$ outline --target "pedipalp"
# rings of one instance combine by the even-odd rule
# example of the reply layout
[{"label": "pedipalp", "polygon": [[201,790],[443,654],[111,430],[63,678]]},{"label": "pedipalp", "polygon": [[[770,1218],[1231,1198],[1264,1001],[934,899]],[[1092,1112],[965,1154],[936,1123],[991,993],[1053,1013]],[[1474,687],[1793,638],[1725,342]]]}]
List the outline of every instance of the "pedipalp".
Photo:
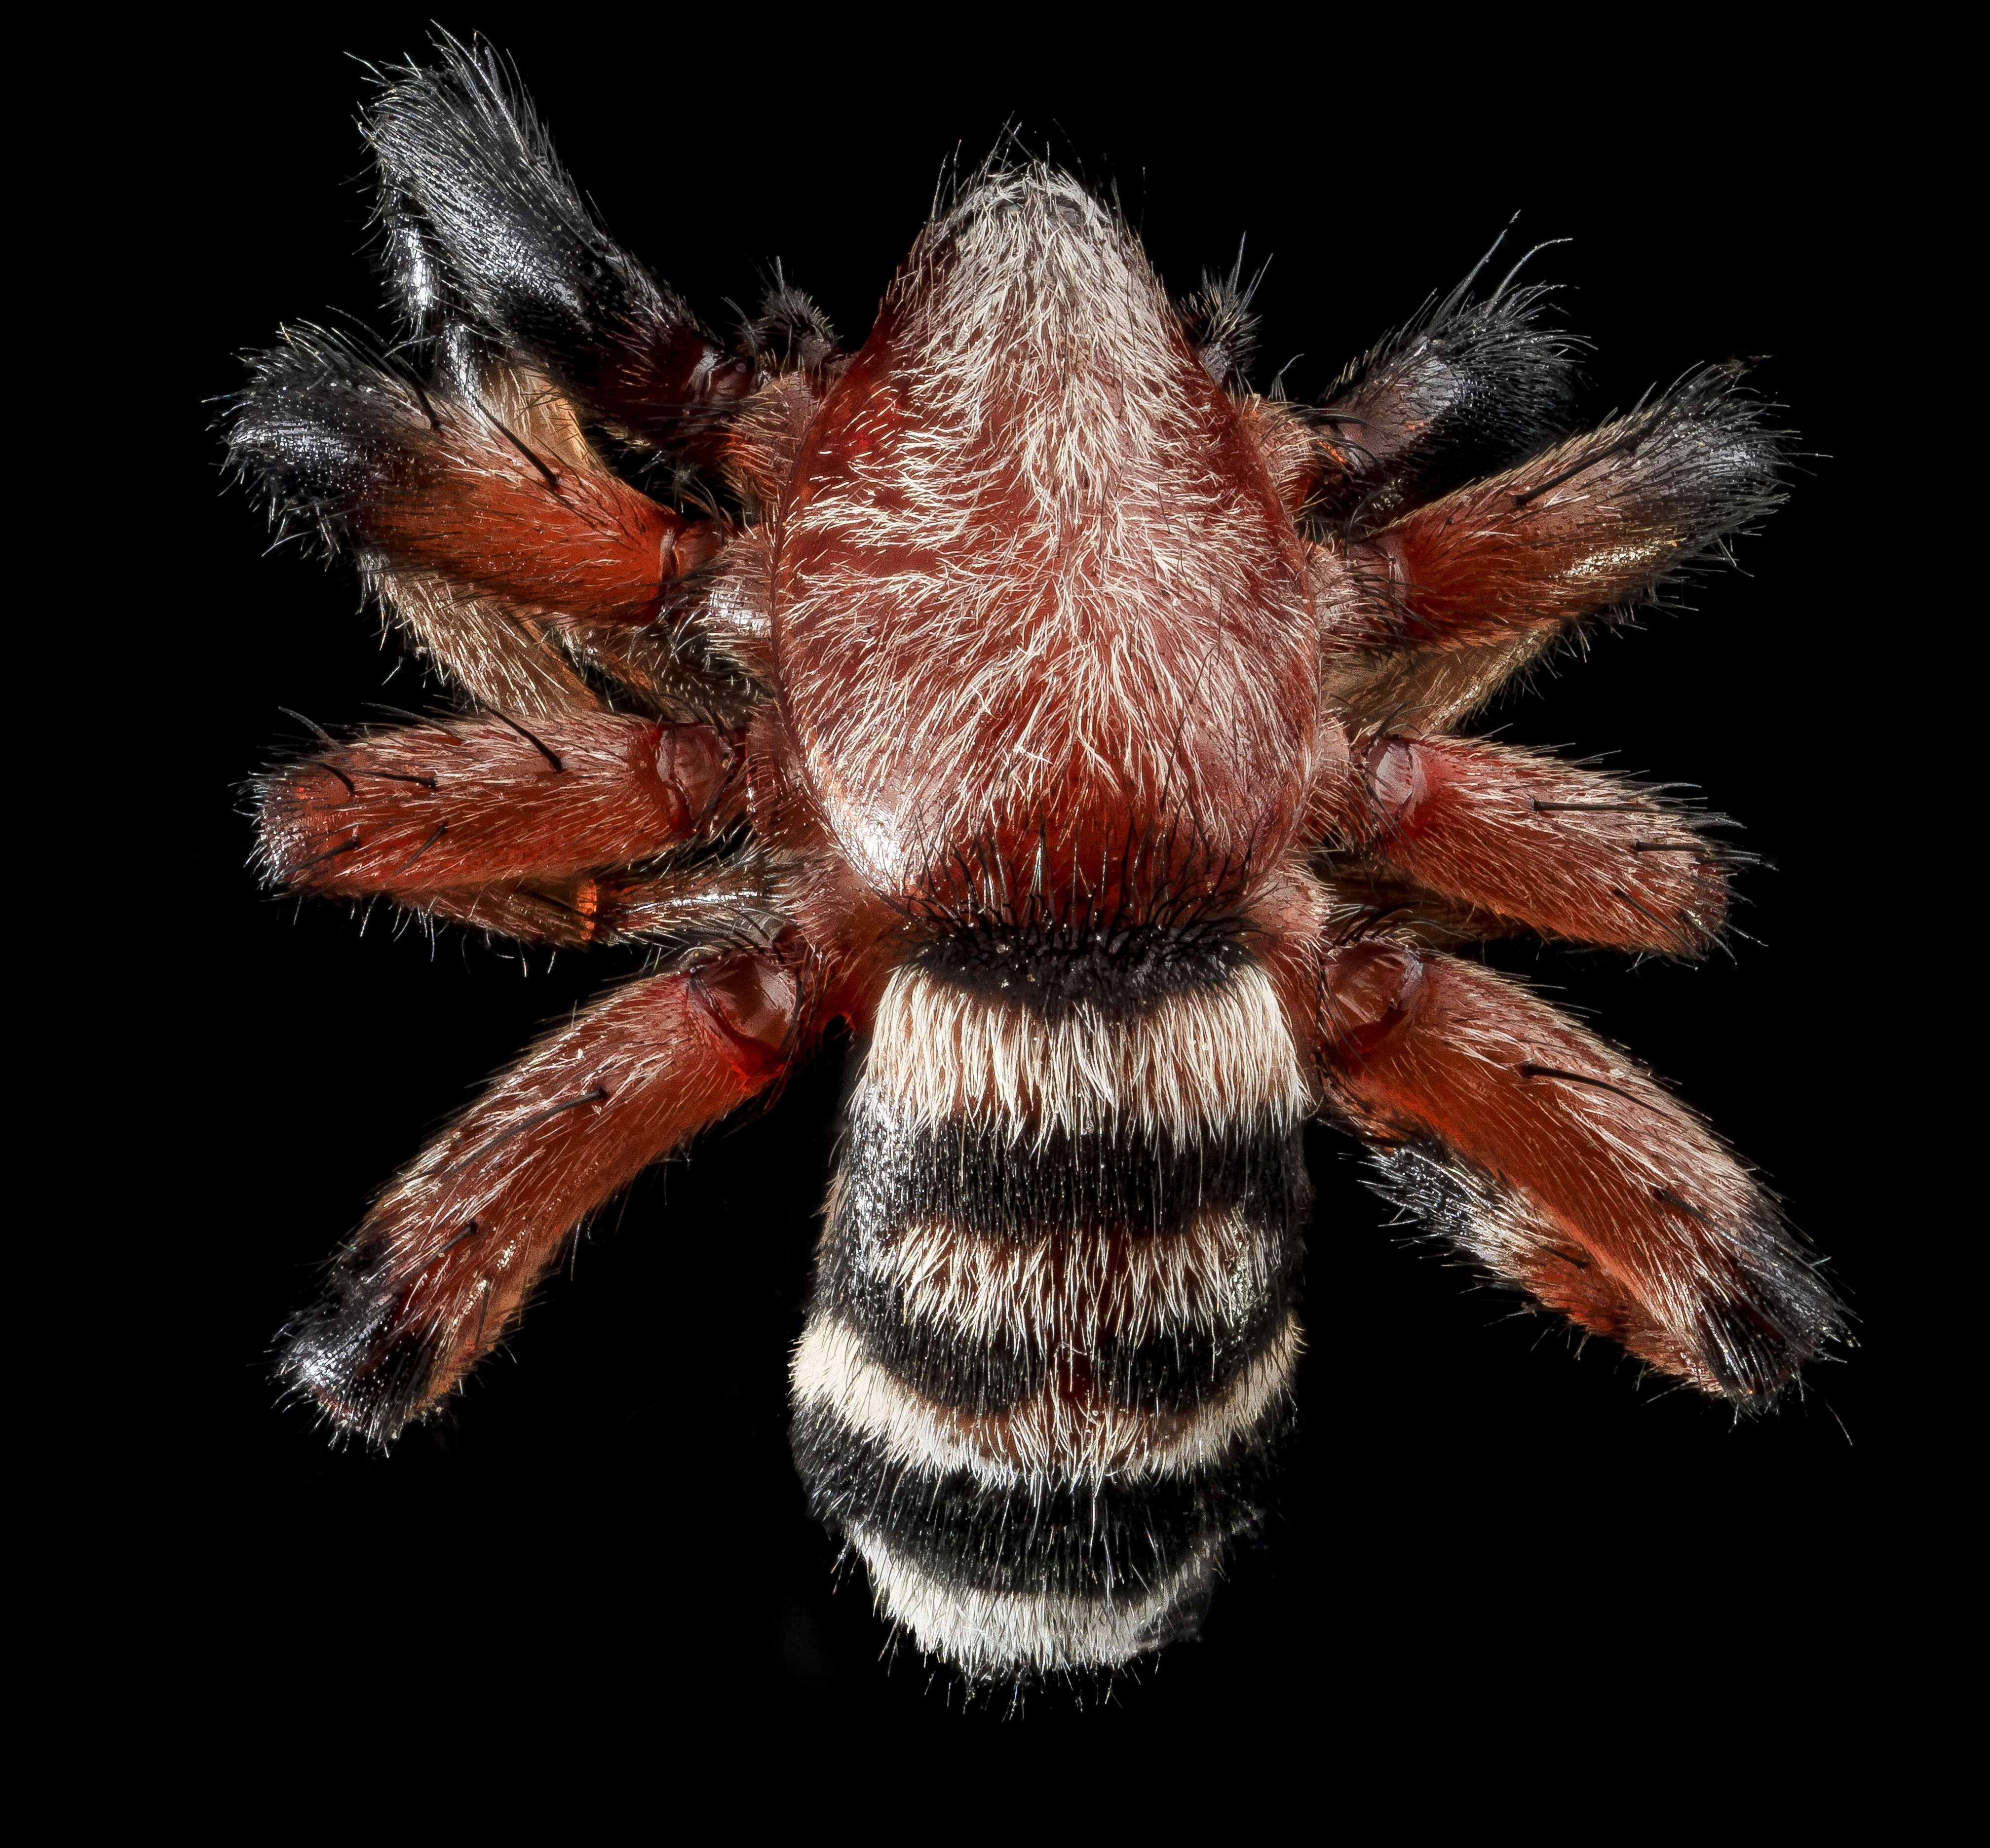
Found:
[{"label": "pedipalp", "polygon": [[453,321],[481,326],[553,381],[590,416],[632,443],[679,450],[694,460],[710,461],[723,439],[725,409],[752,390],[752,366],[728,356],[702,330],[691,310],[605,233],[582,199],[503,61],[487,48],[469,49],[444,36],[435,67],[394,70],[368,118],[368,139],[379,165],[391,273],[402,307],[416,334],[434,335]]}]

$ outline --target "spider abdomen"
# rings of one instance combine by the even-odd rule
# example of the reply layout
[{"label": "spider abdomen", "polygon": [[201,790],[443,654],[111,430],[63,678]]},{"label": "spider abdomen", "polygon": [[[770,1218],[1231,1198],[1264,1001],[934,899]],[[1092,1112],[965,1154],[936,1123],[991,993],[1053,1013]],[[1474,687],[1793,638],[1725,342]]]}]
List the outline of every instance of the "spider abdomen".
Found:
[{"label": "spider abdomen", "polygon": [[894,977],[879,1011],[819,1253],[815,1301],[795,1362],[796,1454],[817,1512],[864,1558],[882,1608],[925,1649],[987,1679],[1113,1667],[1192,1628],[1228,1545],[1258,1519],[1270,1455],[1287,1422],[1299,1340],[1295,1285],[1309,1196],[1298,1141],[1304,1093],[1293,1045],[1263,970],[1246,962],[1222,986],[1191,985],[1130,1013],[1102,998],[1048,1011],[909,967]]}]

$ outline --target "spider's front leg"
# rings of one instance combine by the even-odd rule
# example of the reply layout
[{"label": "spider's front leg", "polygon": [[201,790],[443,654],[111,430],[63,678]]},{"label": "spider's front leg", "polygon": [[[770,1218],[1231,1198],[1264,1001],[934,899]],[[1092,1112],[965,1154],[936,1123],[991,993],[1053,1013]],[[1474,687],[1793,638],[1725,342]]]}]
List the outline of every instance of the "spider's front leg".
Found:
[{"label": "spider's front leg", "polygon": [[1761,405],[1735,388],[1737,369],[1714,367],[1690,378],[1647,409],[1549,449],[1523,464],[1425,503],[1350,549],[1359,589],[1345,606],[1344,637],[1365,644],[1452,650],[1504,643],[1642,596],[1714,539],[1778,505],[1776,439],[1760,426]]},{"label": "spider's front leg", "polygon": [[506,717],[432,722],[338,746],[265,779],[260,788],[261,855],[274,882],[299,892],[351,898],[389,897],[410,909],[525,937],[579,946],[610,932],[597,870],[629,867],[735,820],[741,804],[742,754],[735,738],[715,728],[598,713],[538,722],[531,730]]},{"label": "spider's front leg", "polygon": [[657,1160],[765,1089],[790,1058],[800,1015],[796,973],[776,955],[746,954],[631,983],[542,1041],[433,1143],[386,1191],[336,1261],[329,1290],[318,1306],[287,1330],[280,1376],[346,1429],[382,1445],[434,1405],[505,1334],[578,1225]]},{"label": "spider's front leg", "polygon": [[468,49],[444,38],[435,68],[398,70],[369,115],[367,136],[379,165],[391,271],[409,319],[419,335],[430,335],[455,316],[465,316],[555,382],[587,416],[639,445],[667,447],[698,463],[714,462],[724,447],[726,409],[752,389],[753,366],[725,354],[705,333],[684,301],[649,274],[594,219],[504,63],[487,49]]},{"label": "spider's front leg", "polygon": [[[1512,275],[1483,299],[1474,299],[1472,287],[1499,249],[1497,243],[1462,284],[1346,368],[1317,409],[1255,396],[1243,397],[1239,409],[1263,450],[1273,482],[1289,506],[1350,538],[1374,531],[1404,510],[1540,449],[1565,431],[1571,406],[1576,350],[1584,344],[1540,323],[1547,287],[1511,287]],[[1239,340],[1248,348],[1251,324],[1235,274],[1187,306],[1205,362],[1227,382]]]},{"label": "spider's front leg", "polygon": [[1401,513],[1384,527],[1315,545],[1313,572],[1326,644],[1327,695],[1352,725],[1428,734],[1453,725],[1582,619],[1634,606],[1738,529],[1778,505],[1782,434],[1763,426],[1764,406],[1737,386],[1737,369],[1716,367],[1689,378],[1646,409]]},{"label": "spider's front leg", "polygon": [[1577,621],[1649,595],[1682,563],[1778,501],[1778,441],[1727,371],[1700,374],[1648,409],[1405,512],[1370,536],[1315,549],[1315,579],[1325,634],[1324,677],[1340,721],[1358,739],[1351,771],[1319,793],[1315,837],[1350,861],[1353,885],[1401,881],[1509,926],[1627,949],[1697,955],[1713,942],[1726,912],[1725,871],[1742,857],[1716,850],[1701,832],[1720,818],[1689,814],[1656,791],[1485,742],[1433,736]]},{"label": "spider's front leg", "polygon": [[534,444],[481,401],[441,382],[426,385],[401,364],[320,331],[289,330],[282,345],[252,362],[252,381],[233,409],[229,454],[243,475],[260,481],[279,509],[309,515],[335,541],[352,544],[369,571],[427,579],[560,621],[638,625],[654,620],[674,581],[718,554],[727,531],[720,523],[677,515],[622,481],[583,450]]},{"label": "spider's front leg", "polygon": [[1505,1282],[1589,1331],[1610,1337],[1652,1367],[1749,1409],[1764,1405],[1842,1329],[1842,1313],[1772,1201],[1703,1123],[1624,1056],[1509,980],[1452,957],[1370,940],[1332,951],[1324,965],[1323,1055],[1333,1113],[1371,1147],[1382,1191]]}]

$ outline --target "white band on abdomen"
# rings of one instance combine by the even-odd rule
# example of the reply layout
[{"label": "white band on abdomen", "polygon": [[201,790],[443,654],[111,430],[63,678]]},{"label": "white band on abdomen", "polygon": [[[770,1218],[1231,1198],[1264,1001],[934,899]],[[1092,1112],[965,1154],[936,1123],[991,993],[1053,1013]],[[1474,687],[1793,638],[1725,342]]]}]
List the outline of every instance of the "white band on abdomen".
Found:
[{"label": "white band on abdomen", "polygon": [[1306,1089],[1291,1033],[1272,980],[1262,967],[1248,963],[1235,970],[1221,988],[1184,990],[1144,1013],[1124,1016],[1082,1001],[1053,1019],[1027,1007],[954,986],[915,966],[896,970],[880,1003],[857,1108],[875,1109],[908,1130],[962,1118],[1000,1125],[1011,1141],[1043,1140],[1059,1130],[1074,1134],[1131,1131],[1184,1144],[1221,1133],[1228,1125],[1255,1120],[1301,1121],[1308,1112]]},{"label": "white band on abdomen", "polygon": [[879,1445],[891,1460],[938,1474],[963,1471],[984,1489],[1010,1489],[1051,1479],[1065,1483],[1176,1476],[1222,1461],[1237,1440],[1258,1434],[1287,1393],[1302,1343],[1296,1318],[1290,1316],[1266,1349],[1206,1405],[1177,1414],[1065,1398],[1053,1383],[1002,1413],[979,1415],[938,1406],[867,1354],[861,1333],[833,1316],[813,1316],[796,1350],[792,1367],[793,1401],[799,1414],[817,1408],[831,1412],[850,1430]]}]

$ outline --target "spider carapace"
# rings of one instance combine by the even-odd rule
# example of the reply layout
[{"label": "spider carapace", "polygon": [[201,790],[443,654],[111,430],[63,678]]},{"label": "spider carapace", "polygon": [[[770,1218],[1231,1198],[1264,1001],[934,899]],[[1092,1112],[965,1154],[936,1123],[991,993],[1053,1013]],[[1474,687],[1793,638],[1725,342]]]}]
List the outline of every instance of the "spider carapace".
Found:
[{"label": "spider carapace", "polygon": [[1259,1517],[1300,1343],[1296,1287],[1309,1203],[1299,1132],[1323,1112],[1367,1145],[1378,1189],[1527,1298],[1708,1394],[1764,1405],[1837,1333],[1838,1311],[1774,1205],[1715,1136],[1632,1060],[1469,955],[1473,942],[1523,932],[1628,951],[1697,955],[1722,927],[1729,854],[1664,791],[1459,733],[1473,709],[1579,623],[1621,612],[1777,500],[1778,439],[1730,369],[1699,372],[1603,429],[1570,435],[1571,343],[1544,328],[1540,288],[1469,281],[1349,368],[1317,407],[1253,394],[1243,379],[1251,320],[1234,278],[1175,304],[1116,214],[1064,172],[1020,161],[980,168],[927,225],[856,352],[783,280],[728,351],[596,224],[500,63],[450,42],[433,68],[391,73],[368,118],[391,277],[409,325],[385,352],[307,328],[257,359],[232,423],[239,467],[342,549],[455,696],[448,710],[334,739],[258,786],[263,861],[273,882],[553,946],[654,945],[650,968],[531,1048],[390,1184],[337,1259],[326,1299],[287,1331],[284,1376],[341,1429],[382,1443],[436,1406],[508,1333],[576,1228],[650,1164],[763,1093],[843,1020],[859,1061],[793,1378],[794,1454],[817,1513],[864,1561],[882,1612],[926,1651],[984,1680],[1116,1667],[1192,1628],[1229,1546]]}]

